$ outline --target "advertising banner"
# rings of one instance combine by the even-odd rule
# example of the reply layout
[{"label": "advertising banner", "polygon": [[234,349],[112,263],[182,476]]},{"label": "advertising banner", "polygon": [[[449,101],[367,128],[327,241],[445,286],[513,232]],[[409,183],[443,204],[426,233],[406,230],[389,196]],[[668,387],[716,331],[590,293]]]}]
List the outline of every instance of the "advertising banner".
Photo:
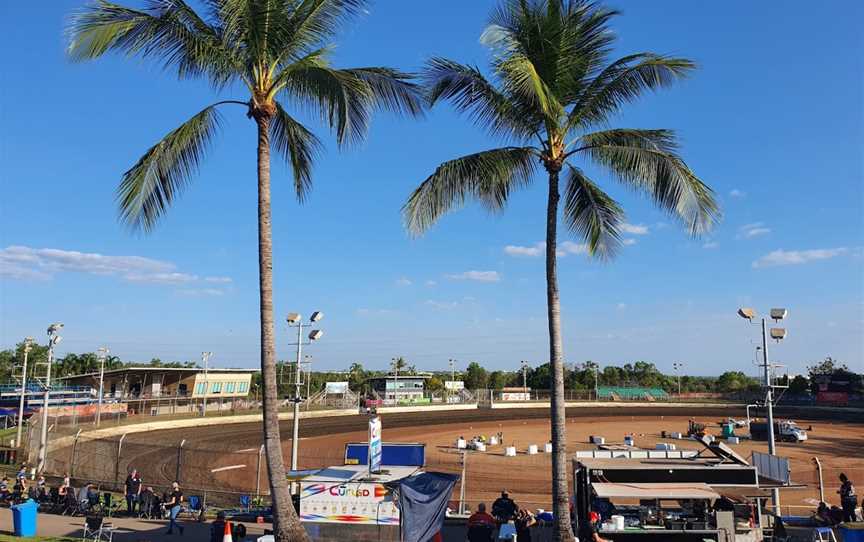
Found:
[{"label": "advertising banner", "polygon": [[348,390],[349,386],[349,382],[326,382],[325,393],[331,395],[346,394]]},{"label": "advertising banner", "polygon": [[464,389],[464,381],[444,381],[445,389],[452,391],[458,391]]},{"label": "advertising banner", "polygon": [[375,416],[369,419],[369,473],[376,473],[380,472],[382,459],[382,425],[380,416]]},{"label": "advertising banner", "polygon": [[301,482],[300,515],[302,522],[392,525],[399,525],[399,512],[393,501],[392,495],[383,484],[373,483],[329,483]]}]

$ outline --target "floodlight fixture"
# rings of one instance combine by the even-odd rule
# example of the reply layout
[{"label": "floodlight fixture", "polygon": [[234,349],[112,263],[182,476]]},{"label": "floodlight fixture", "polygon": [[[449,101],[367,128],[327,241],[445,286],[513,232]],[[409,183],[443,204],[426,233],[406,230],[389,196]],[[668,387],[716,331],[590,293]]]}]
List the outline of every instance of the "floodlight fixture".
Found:
[{"label": "floodlight fixture", "polygon": [[788,310],[784,308],[772,308],[770,311],[770,317],[776,321],[784,319],[788,314]]},{"label": "floodlight fixture", "polygon": [[308,337],[311,341],[315,341],[320,339],[323,335],[323,331],[321,330],[313,330],[309,333]]},{"label": "floodlight fixture", "polygon": [[310,317],[310,322],[315,322],[320,321],[323,317],[323,313],[320,311],[314,311]]},{"label": "floodlight fixture", "polygon": [[298,313],[289,313],[286,319],[289,324],[296,324],[302,320],[302,316]]},{"label": "floodlight fixture", "polygon": [[756,316],[755,310],[751,308],[740,308],[738,311],[739,316],[746,319],[751,320]]},{"label": "floodlight fixture", "polygon": [[60,335],[56,336],[52,339],[52,343],[55,345],[59,344],[62,340],[62,336],[58,336]]},{"label": "floodlight fixture", "polygon": [[781,340],[785,338],[787,334],[787,330],[784,328],[770,328],[770,334],[771,338],[779,342]]}]

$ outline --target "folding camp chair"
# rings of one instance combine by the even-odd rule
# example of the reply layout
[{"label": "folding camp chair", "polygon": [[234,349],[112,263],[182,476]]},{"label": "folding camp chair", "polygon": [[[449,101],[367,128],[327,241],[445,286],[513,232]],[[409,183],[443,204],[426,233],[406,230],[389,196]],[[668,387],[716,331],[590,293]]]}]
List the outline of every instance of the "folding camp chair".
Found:
[{"label": "folding camp chair", "polygon": [[813,542],[838,542],[834,534],[832,529],[829,527],[817,527],[813,533]]},{"label": "folding camp chair", "polygon": [[251,496],[249,495],[241,495],[239,499],[240,499],[240,505],[242,510],[248,512],[251,507]]},{"label": "folding camp chair", "polygon": [[194,495],[190,495],[187,502],[181,507],[181,514],[187,513],[191,519],[203,519],[204,515],[204,511],[201,497]]},{"label": "folding camp chair", "polygon": [[103,516],[96,515],[85,517],[83,540],[94,542],[112,542],[114,527],[110,522],[107,522]]}]

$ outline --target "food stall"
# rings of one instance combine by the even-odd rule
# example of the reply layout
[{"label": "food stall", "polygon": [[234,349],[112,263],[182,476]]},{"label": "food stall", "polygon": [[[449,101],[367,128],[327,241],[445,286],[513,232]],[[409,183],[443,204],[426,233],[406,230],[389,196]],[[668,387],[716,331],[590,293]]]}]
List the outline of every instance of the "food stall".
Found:
[{"label": "food stall", "polygon": [[700,456],[675,459],[663,458],[574,458],[574,514],[577,527],[594,511],[600,513],[603,521],[599,529],[602,537],[609,540],[630,542],[645,540],[744,542],[763,540],[762,500],[768,495],[760,484],[757,468],[735,454],[715,448],[707,457]]}]

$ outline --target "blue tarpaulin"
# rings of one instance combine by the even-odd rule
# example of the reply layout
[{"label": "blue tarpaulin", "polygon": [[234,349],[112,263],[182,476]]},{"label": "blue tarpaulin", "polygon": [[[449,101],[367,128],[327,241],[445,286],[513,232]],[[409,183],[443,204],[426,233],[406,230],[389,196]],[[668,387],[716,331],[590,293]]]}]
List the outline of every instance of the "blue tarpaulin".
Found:
[{"label": "blue tarpaulin", "polygon": [[400,512],[402,539],[408,541],[427,542],[442,528],[446,512],[447,504],[454,486],[459,477],[451,474],[428,472],[422,472],[384,485],[397,492],[397,502]]}]

